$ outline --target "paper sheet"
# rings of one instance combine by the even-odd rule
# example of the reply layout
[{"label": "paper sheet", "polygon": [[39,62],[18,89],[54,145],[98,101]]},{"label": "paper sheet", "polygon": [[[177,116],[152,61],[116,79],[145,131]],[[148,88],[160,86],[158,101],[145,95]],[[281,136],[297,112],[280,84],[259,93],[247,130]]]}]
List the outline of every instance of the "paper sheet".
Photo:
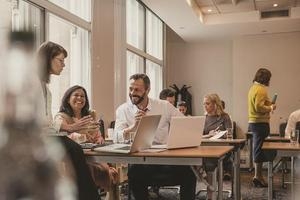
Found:
[{"label": "paper sheet", "polygon": [[208,139],[211,139],[209,140],[218,139],[224,136],[227,132],[226,130],[224,131],[218,131],[215,135]]}]

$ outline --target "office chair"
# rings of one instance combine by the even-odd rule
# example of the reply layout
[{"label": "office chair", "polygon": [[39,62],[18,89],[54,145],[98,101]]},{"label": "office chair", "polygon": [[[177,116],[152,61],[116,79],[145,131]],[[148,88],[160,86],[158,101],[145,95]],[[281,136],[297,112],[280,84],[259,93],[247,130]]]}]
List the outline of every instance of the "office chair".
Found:
[{"label": "office chair", "polygon": [[[274,165],[273,170],[280,166],[281,166],[282,178],[282,185],[281,183],[282,188],[286,188],[287,187],[284,180],[285,178],[285,174],[289,173],[288,167],[287,166],[287,162],[290,161],[290,157],[283,157]],[[286,122],[279,124],[279,133],[281,137],[284,137],[285,135],[285,131],[287,124],[287,122]],[[300,121],[296,123],[296,127],[295,128],[296,130],[300,130]]]}]

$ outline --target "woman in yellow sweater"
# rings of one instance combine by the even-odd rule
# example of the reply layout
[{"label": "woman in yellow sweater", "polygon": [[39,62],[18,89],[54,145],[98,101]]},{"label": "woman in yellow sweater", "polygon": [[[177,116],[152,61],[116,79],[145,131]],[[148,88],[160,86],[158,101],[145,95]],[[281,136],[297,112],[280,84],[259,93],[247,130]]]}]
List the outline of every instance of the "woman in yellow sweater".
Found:
[{"label": "woman in yellow sweater", "polygon": [[276,105],[271,102],[268,97],[267,90],[271,77],[271,73],[268,69],[260,68],[256,73],[253,82],[253,84],[249,91],[248,96],[248,105],[249,131],[253,133],[253,157],[255,165],[255,174],[253,179],[253,183],[255,187],[267,187],[267,184],[264,180],[262,174],[262,163],[274,158],[275,154],[270,152],[268,153],[261,149],[265,138],[269,135],[270,131],[269,121],[271,112],[276,109]]}]

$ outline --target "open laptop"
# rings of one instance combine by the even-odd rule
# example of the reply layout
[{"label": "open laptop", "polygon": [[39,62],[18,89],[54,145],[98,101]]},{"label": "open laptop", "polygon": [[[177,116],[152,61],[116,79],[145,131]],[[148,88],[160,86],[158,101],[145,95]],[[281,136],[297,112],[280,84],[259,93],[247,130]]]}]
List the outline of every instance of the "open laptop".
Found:
[{"label": "open laptop", "polygon": [[143,117],[142,117],[138,125],[132,145],[126,144],[120,144],[118,143],[100,147],[94,148],[94,151],[104,152],[121,153],[129,153],[138,152],[143,150],[148,149],[151,147],[155,134],[157,128],[160,121],[161,115],[147,115]]},{"label": "open laptop", "polygon": [[180,117],[172,117],[170,124],[169,136],[166,145],[154,145],[150,148],[159,149],[170,149],[183,148],[200,146],[202,140],[202,136],[204,127],[205,120],[205,116],[184,116]]}]

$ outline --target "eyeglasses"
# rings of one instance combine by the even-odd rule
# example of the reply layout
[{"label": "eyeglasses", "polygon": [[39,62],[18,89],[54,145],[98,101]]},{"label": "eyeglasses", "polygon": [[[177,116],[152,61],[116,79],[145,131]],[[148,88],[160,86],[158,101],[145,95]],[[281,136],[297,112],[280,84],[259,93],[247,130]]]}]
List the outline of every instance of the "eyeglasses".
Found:
[{"label": "eyeglasses", "polygon": [[62,64],[64,64],[64,59],[56,58],[54,59],[60,60],[58,61]]}]

